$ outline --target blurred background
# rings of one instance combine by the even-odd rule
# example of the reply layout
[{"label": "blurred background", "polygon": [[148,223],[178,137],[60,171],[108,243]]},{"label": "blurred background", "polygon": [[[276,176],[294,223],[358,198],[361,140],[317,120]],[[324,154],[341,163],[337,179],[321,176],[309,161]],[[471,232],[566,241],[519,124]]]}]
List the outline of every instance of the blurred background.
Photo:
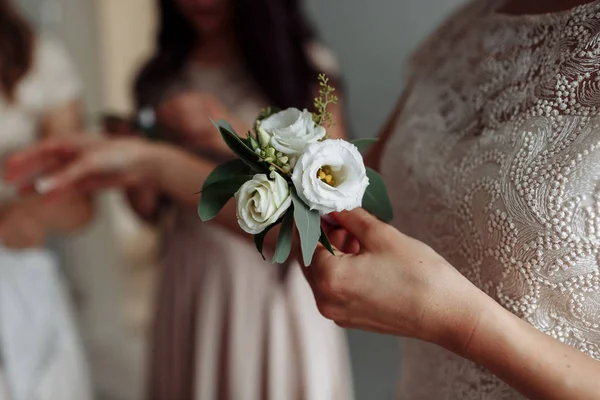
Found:
[{"label": "blurred background", "polygon": [[[117,193],[108,193],[100,199],[101,210],[92,226],[83,234],[67,242],[56,241],[53,245],[62,257],[77,304],[81,328],[90,360],[98,398],[109,400],[138,399],[141,393],[147,333],[157,267],[155,262],[156,234],[150,227],[137,220]],[[375,136],[393,107],[403,87],[403,65],[410,52],[424,37],[460,0],[306,0],[305,7],[323,42],[336,53],[343,76],[351,136]],[[16,0],[40,32],[56,37],[65,45],[84,81],[87,129],[99,129],[100,116],[105,113],[129,114],[132,110],[131,81],[141,62],[151,53],[155,26],[155,0]],[[399,345],[395,338],[353,331],[349,332],[356,398],[370,400],[393,399],[399,369]]]}]

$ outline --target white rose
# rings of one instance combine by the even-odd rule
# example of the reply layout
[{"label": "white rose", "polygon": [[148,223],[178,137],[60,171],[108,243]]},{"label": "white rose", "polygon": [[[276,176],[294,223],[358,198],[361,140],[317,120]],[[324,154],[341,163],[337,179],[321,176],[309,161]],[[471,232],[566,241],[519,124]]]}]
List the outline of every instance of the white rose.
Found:
[{"label": "white rose", "polygon": [[295,108],[289,108],[274,114],[257,124],[259,138],[261,138],[261,145],[265,146],[267,142],[278,151],[287,155],[298,155],[304,151],[306,147],[313,143],[317,142],[326,136],[326,129],[314,123],[312,114],[308,110],[301,111]]},{"label": "white rose", "polygon": [[266,228],[277,221],[291,205],[290,191],[288,182],[278,173],[272,172],[271,179],[264,174],[257,174],[250,180],[243,184],[235,195],[237,206],[237,217],[240,227],[246,232],[250,234],[259,234]]},{"label": "white rose", "polygon": [[310,145],[299,158],[294,168],[292,180],[300,198],[313,210],[317,210],[322,214],[354,209],[361,206],[364,194],[369,184],[363,159],[356,146],[343,140],[327,140]]}]

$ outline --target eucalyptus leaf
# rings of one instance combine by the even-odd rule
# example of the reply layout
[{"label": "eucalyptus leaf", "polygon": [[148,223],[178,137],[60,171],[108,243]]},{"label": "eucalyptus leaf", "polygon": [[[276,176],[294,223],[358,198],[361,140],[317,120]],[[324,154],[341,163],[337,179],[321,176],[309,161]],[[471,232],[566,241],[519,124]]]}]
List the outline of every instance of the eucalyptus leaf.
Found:
[{"label": "eucalyptus leaf", "polygon": [[221,119],[218,122],[219,126],[225,129],[239,137],[230,123],[225,120]]},{"label": "eucalyptus leaf", "polygon": [[335,256],[336,255],[334,250],[329,240],[327,235],[323,229],[321,227],[321,233],[319,241],[331,254]]},{"label": "eucalyptus leaf", "polygon": [[201,220],[205,222],[214,218],[245,182],[253,178],[250,176],[236,176],[236,177],[225,180],[218,181],[203,189],[199,205],[198,206],[198,214]]},{"label": "eucalyptus leaf", "polygon": [[212,121],[219,131],[228,147],[245,163],[255,171],[260,172],[267,172],[268,168],[265,164],[261,162],[258,156],[248,145],[244,140],[237,135],[229,123],[223,120],[219,120],[218,124]]},{"label": "eucalyptus leaf", "polygon": [[309,266],[312,260],[316,247],[321,235],[320,218],[319,212],[315,210],[310,210],[308,206],[300,199],[294,187],[292,185],[291,192],[292,199],[294,206],[294,218],[296,226],[300,236],[303,260],[305,266]]},{"label": "eucalyptus leaf", "polygon": [[261,233],[254,235],[254,239],[255,245],[258,251],[264,260],[266,261],[266,259],[264,256],[263,252],[264,240],[269,231],[280,223],[280,221],[276,222],[276,223],[271,225],[266,228]]},{"label": "eucalyptus leaf", "polygon": [[290,254],[292,246],[293,236],[293,230],[294,214],[292,210],[288,210],[288,211],[284,217],[278,234],[277,243],[275,251],[273,258],[273,263],[282,264],[287,260]]},{"label": "eucalyptus leaf", "polygon": [[244,138],[240,137],[240,139],[245,146],[251,149],[252,147],[251,148],[251,143],[249,139],[250,138]]},{"label": "eucalyptus leaf", "polygon": [[206,179],[203,185],[203,190],[215,183],[221,181],[230,179],[241,175],[244,176],[251,174],[251,170],[249,166],[240,159],[236,159],[227,162],[216,167]]},{"label": "eucalyptus leaf", "polygon": [[379,218],[381,220],[385,222],[390,222],[393,218],[393,211],[389,196],[381,175],[369,168],[367,168],[367,173],[370,183],[366,190],[365,194],[363,198],[362,207]]},{"label": "eucalyptus leaf", "polygon": [[376,138],[362,138],[360,139],[356,139],[350,142],[358,148],[358,150],[362,152],[367,150],[379,140]]}]

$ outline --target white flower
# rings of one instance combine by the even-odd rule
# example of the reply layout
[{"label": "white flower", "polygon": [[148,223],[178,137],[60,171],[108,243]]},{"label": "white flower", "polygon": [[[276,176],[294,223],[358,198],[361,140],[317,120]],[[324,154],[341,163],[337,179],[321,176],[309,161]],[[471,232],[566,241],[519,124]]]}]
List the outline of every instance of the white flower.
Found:
[{"label": "white flower", "polygon": [[354,209],[361,206],[363,197],[369,182],[362,157],[357,148],[351,143],[339,139],[337,140],[327,140],[310,145],[297,161],[293,171],[292,180],[299,196],[311,209],[317,210],[322,214]]},{"label": "white flower", "polygon": [[308,110],[301,111],[295,108],[289,108],[272,115],[257,124],[257,133],[262,146],[266,148],[266,142],[280,152],[293,156],[301,154],[307,146],[320,140],[326,136],[326,129],[314,123],[312,114]]},{"label": "white flower", "polygon": [[262,232],[266,228],[277,221],[291,205],[290,189],[287,181],[278,173],[272,172],[271,179],[264,174],[257,174],[250,180],[243,184],[235,195],[237,206],[237,217],[240,227],[246,232],[252,234],[257,234]]}]

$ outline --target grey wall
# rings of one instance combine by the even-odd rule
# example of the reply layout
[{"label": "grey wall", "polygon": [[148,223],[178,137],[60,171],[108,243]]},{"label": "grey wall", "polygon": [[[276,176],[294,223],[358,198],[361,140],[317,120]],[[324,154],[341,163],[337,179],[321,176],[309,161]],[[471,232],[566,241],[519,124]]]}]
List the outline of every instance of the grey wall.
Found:
[{"label": "grey wall", "polygon": [[305,0],[306,8],[314,23],[320,36],[335,52],[341,65],[348,92],[348,108],[353,134],[360,136],[374,136],[392,109],[402,89],[403,83],[403,65],[407,57],[419,43],[447,14],[465,0]]},{"label": "grey wall", "polygon": [[[403,67],[405,59],[424,37],[453,8],[464,0],[305,0],[308,11],[325,43],[334,50],[341,65],[347,91],[346,99],[352,135],[361,136],[375,136],[398,99],[403,87]],[[399,370],[400,351],[397,338],[350,330],[349,335],[357,400],[376,400],[393,399]]]}]

